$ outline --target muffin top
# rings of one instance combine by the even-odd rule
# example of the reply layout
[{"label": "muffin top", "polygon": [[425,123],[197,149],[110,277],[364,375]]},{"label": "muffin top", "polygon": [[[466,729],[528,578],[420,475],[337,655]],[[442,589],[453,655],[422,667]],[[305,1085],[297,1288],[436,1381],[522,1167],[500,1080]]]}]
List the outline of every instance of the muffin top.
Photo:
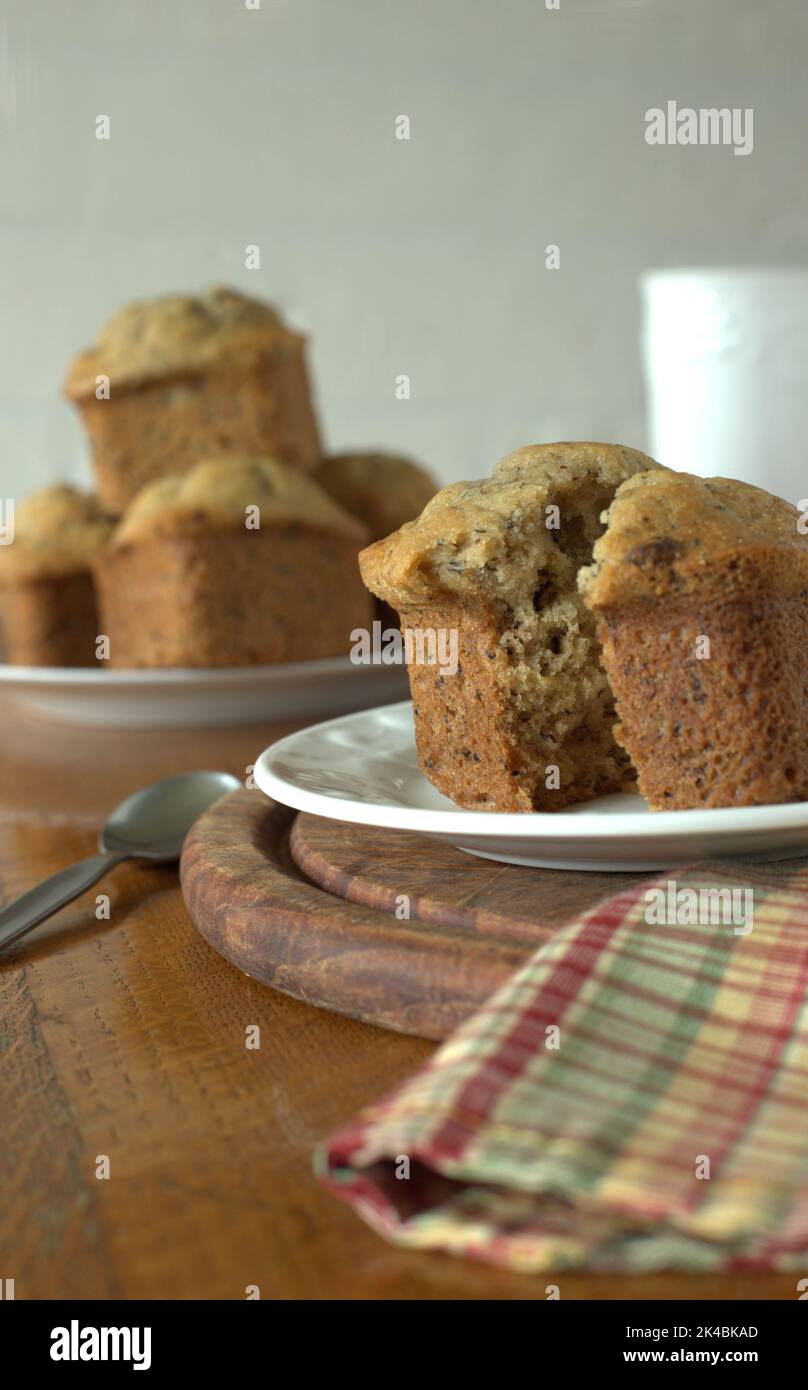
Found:
[{"label": "muffin top", "polygon": [[76,355],[70,367],[64,387],[66,396],[77,399],[95,392],[97,376],[106,375],[112,385],[136,386],[157,378],[190,371],[201,371],[234,354],[242,359],[302,341],[299,335],[287,329],[273,306],[224,287],[214,287],[197,296],[172,295],[131,303],[118,310],[101,329],[96,344]]},{"label": "muffin top", "polygon": [[32,493],[14,508],[14,538],[11,544],[0,546],[0,575],[6,580],[68,575],[88,570],[95,555],[107,541],[115,525],[114,519],[103,511],[97,498],[66,484],[55,484]]},{"label": "muffin top", "polygon": [[[581,547],[582,557],[589,558],[594,537],[582,534],[584,510],[596,518],[621,482],[633,474],[661,467],[646,455],[624,446],[584,442],[525,446],[498,463],[491,478],[474,482],[458,482],[443,489],[428,503],[418,519],[405,524],[395,534],[367,548],[359,558],[362,575],[370,591],[394,606],[422,603],[440,594],[503,594],[513,589],[528,535],[532,553],[545,549],[551,556],[560,538],[569,538],[571,548]],[[548,530],[548,506],[559,507],[559,531]]]},{"label": "muffin top", "polygon": [[653,601],[663,596],[713,593],[721,601],[749,587],[792,592],[808,586],[808,536],[798,532],[799,511],[793,505],[750,484],[720,477],[706,479],[685,473],[666,470],[635,475],[620,487],[605,517],[607,528],[594,547],[593,564],[580,572],[578,583],[587,605],[595,611]]},{"label": "muffin top", "polygon": [[360,545],[368,539],[365,529],[336,503],[310,476],[290,465],[265,457],[227,452],[202,460],[185,473],[168,475],[144,487],[131,502],[110,542],[115,547],[201,527],[247,526],[247,507],[257,507],[260,526],[296,523],[344,535]]},{"label": "muffin top", "polygon": [[437,485],[426,470],[407,458],[378,451],[335,454],[326,458],[316,476],[319,482],[334,499],[364,524],[374,540],[381,539],[418,515],[437,490]]}]

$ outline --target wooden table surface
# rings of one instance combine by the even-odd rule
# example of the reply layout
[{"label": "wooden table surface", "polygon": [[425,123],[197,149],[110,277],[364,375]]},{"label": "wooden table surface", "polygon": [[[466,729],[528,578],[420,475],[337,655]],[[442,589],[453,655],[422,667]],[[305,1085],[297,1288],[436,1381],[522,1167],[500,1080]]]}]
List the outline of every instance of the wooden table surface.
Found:
[{"label": "wooden table surface", "polygon": [[[557,1282],[561,1298],[796,1298],[796,1276],[520,1276],[448,1257],[400,1252],[377,1238],[350,1210],[320,1189],[310,1173],[314,1143],[424,1062],[433,1045],[325,1013],[278,995],[235,971],[198,936],[185,911],[174,870],[125,865],[0,957],[0,1278],[14,1278],[17,1299],[104,1298],[243,1299],[248,1285],[258,1285],[262,1299],[547,1299],[546,1285]],[[195,767],[219,767],[243,777],[262,747],[294,725],[202,731],[127,732],[75,729],[32,721],[0,702],[0,889],[4,902],[94,848],[96,830],[106,811],[140,784]],[[245,1028],[260,1024],[261,1049],[245,1049]],[[110,896],[110,920],[96,919],[96,893]],[[109,1178],[95,1176],[101,1155],[109,1159]]]}]

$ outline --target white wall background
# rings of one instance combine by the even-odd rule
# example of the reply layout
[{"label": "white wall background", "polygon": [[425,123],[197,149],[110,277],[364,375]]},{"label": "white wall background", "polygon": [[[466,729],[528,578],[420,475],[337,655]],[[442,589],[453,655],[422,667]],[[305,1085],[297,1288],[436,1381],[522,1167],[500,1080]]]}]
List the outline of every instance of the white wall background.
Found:
[{"label": "white wall background", "polygon": [[[446,479],[479,476],[510,447],[540,439],[594,437],[642,445],[646,440],[638,345],[637,273],[652,265],[808,264],[807,94],[808,3],[796,0],[566,0],[553,12],[540,0],[263,0],[253,12],[240,0],[1,0],[0,34],[0,488],[10,496],[57,477],[89,478],[82,433],[59,393],[66,363],[111,311],[128,298],[228,282],[275,300],[293,323],[308,332],[328,445],[383,445],[420,455]],[[754,107],[754,153],[742,159],[725,147],[655,148],[644,143],[645,110],[672,97],[681,105]],[[261,245],[261,271],[244,269],[244,247]],[[393,397],[397,373],[412,377],[411,400]],[[544,247],[559,244],[561,270],[545,270]],[[411,141],[394,139],[395,117],[411,117]],[[95,139],[96,116],[110,116],[111,140]]]}]

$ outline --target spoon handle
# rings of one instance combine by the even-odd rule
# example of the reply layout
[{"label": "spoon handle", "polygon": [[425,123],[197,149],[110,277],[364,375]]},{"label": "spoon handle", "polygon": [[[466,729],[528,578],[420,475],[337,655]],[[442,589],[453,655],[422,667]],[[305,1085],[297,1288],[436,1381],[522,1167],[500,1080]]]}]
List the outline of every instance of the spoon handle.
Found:
[{"label": "spoon handle", "polygon": [[102,853],[85,859],[58,872],[24,894],[0,911],[0,950],[14,942],[43,920],[70,902],[96,882],[118,863],[127,858],[126,854]]}]

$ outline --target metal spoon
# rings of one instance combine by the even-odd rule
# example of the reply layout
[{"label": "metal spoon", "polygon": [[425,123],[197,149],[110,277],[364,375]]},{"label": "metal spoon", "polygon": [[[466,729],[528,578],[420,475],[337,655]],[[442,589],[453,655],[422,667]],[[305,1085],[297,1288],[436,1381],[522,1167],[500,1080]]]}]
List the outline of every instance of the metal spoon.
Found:
[{"label": "metal spoon", "polygon": [[206,808],[226,793],[240,788],[243,784],[229,773],[202,771],[182,774],[159,782],[135,793],[121,803],[111,815],[99,834],[100,853],[58,872],[20,897],[0,912],[0,949],[14,942],[43,920],[77,897],[119,863],[129,858],[141,858],[157,863],[168,863],[179,859],[184,840],[193,823]]}]

